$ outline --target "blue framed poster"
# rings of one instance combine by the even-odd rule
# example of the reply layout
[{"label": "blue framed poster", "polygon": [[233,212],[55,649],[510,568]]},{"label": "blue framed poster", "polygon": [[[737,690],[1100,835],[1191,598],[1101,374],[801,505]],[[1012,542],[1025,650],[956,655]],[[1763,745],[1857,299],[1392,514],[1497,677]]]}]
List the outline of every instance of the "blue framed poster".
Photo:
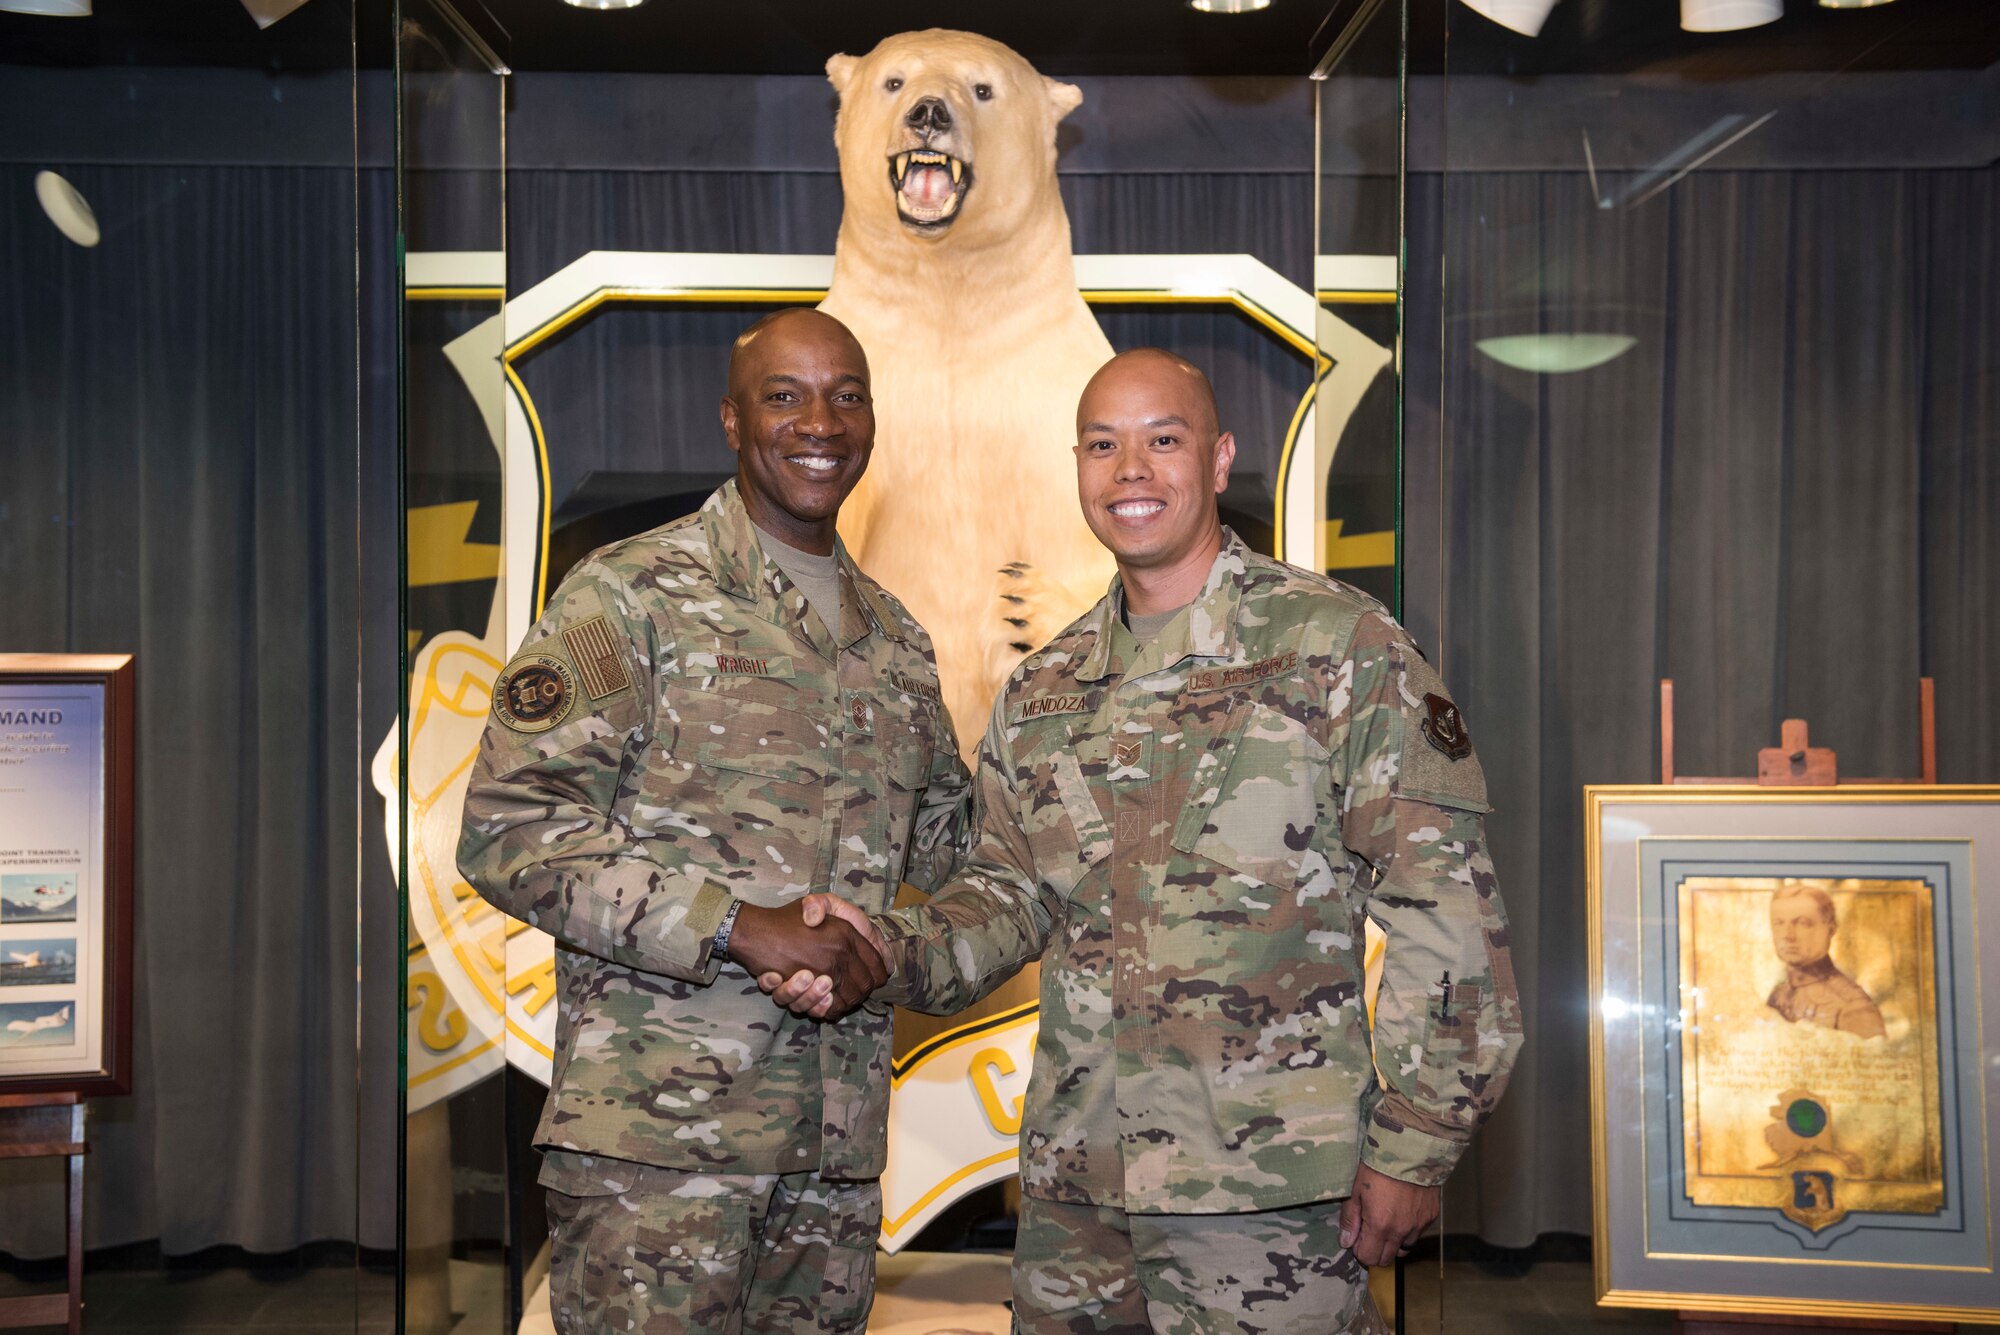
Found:
[{"label": "blue framed poster", "polygon": [[130,1092],[133,815],[133,665],[130,655],[38,655],[0,654],[0,1093],[72,1092],[84,1096]]}]

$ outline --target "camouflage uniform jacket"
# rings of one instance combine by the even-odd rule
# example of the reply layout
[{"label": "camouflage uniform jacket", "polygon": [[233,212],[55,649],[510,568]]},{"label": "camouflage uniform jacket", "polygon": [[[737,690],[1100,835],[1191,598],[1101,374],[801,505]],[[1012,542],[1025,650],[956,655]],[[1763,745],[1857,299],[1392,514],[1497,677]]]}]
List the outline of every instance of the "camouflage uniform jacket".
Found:
[{"label": "camouflage uniform jacket", "polygon": [[[1230,532],[1197,601],[1143,648],[1122,629],[1122,586],[1019,667],[996,703],[975,782],[975,844],[952,884],[925,903],[887,916],[898,971],[887,991],[916,1009],[949,1014],[1041,956],[1040,1030],[1023,1120],[1022,1190],[1034,1197],[1175,1214],[1268,1209],[1347,1195],[1359,1162],[1416,1184],[1439,1184],[1500,1094],[1521,1036],[1502,907],[1483,836],[1484,780],[1458,712],[1407,636],[1376,603],[1348,587],[1255,554]],[[1388,942],[1372,1037],[1363,1001],[1365,918],[1385,928]]]},{"label": "camouflage uniform jacket", "polygon": [[832,635],[761,546],[732,481],[697,514],[591,555],[563,583],[496,685],[494,709],[468,789],[458,861],[466,878],[491,904],[555,936],[560,1004],[552,1088],[536,1137],[542,1147],[683,1170],[741,1173],[817,1171],[834,1178],[872,1179],[883,1171],[892,1016],[877,1006],[828,1026],[777,1009],[740,966],[710,958],[710,941],[731,898],[771,907],[826,889],[877,912],[893,903],[900,877],[931,889],[963,853],[967,779],[939,693],[930,640],[909,614],[840,552],[841,627]]}]

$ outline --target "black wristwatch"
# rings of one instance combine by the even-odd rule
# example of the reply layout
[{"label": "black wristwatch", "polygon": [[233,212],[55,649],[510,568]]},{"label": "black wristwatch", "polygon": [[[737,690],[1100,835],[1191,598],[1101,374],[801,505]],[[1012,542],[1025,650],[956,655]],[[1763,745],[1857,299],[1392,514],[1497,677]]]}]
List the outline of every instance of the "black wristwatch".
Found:
[{"label": "black wristwatch", "polygon": [[728,961],[730,940],[737,917],[744,901],[737,899],[733,899],[724,914],[712,938],[710,952],[711,958],[722,961]]}]

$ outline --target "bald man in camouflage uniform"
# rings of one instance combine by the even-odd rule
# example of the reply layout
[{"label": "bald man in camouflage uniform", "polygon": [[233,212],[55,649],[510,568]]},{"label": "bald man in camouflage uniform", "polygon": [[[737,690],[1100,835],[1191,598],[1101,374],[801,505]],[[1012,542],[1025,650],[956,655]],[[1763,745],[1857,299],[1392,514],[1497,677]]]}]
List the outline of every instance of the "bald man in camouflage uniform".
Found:
[{"label": "bald man in camouflage uniform", "polygon": [[[551,1310],[561,1332],[861,1332],[872,1298],[892,1046],[888,1009],[852,1010],[885,976],[875,952],[845,924],[804,925],[796,901],[817,887],[873,912],[888,908],[900,879],[931,887],[963,852],[966,784],[926,633],[837,546],[833,518],[866,463],[873,435],[865,358],[843,325],[819,313],[792,311],[759,323],[738,343],[722,415],[739,471],[697,514],[591,555],[565,580],[501,677],[465,808],[460,868],[485,899],[556,936],[560,1002],[553,1084],[539,1128],[553,1239]],[[824,1021],[772,1010],[751,971],[797,966],[838,980]]]},{"label": "bald man in camouflage uniform", "polygon": [[[1178,357],[1150,350],[1114,358],[1091,383],[1079,408],[1079,490],[1087,520],[1118,559],[1120,574],[1101,603],[1019,666],[996,703],[974,783],[980,822],[968,864],[929,903],[878,919],[893,977],[884,995],[941,1015],[967,1007],[1036,956],[1042,959],[1040,1029],[1021,1138],[1022,1211],[1013,1277],[1017,1329],[1035,1334],[1380,1331],[1364,1268],[1394,1259],[1436,1218],[1436,1189],[1497,1100],[1521,1038],[1504,918],[1482,828],[1486,788],[1462,717],[1410,639],[1376,602],[1345,585],[1253,553],[1216,515],[1235,442],[1218,428],[1206,378]],[[1372,1036],[1363,998],[1365,921],[1385,927],[1388,942]],[[783,1004],[807,1004],[799,979],[764,978]]]}]

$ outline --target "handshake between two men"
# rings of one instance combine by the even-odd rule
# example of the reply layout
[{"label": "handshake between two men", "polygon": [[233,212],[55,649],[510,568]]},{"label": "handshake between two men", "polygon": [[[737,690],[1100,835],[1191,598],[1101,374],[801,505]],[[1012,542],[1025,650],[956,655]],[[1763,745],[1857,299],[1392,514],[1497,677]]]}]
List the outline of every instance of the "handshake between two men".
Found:
[{"label": "handshake between two men", "polygon": [[745,903],[739,910],[730,946],[730,957],[758,980],[760,988],[796,1015],[830,1021],[839,1020],[860,1006],[891,978],[887,947],[881,933],[861,907],[830,894],[814,892],[795,904],[766,908]]}]

